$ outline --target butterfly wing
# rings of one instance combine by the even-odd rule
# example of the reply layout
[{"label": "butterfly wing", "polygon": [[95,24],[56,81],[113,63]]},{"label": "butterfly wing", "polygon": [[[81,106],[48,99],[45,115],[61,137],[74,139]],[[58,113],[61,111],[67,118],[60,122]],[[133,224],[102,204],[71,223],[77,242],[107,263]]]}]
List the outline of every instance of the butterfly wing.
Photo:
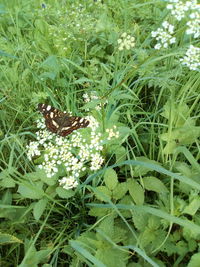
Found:
[{"label": "butterfly wing", "polygon": [[62,136],[66,136],[68,135],[75,130],[79,129],[80,128],[84,128],[88,126],[89,125],[89,121],[86,119],[80,117],[74,116],[68,116],[67,120],[64,121],[63,125],[59,130],[59,134]]},{"label": "butterfly wing", "polygon": [[70,116],[66,113],[59,110],[51,106],[44,104],[38,104],[38,109],[43,115],[45,119],[45,122],[47,129],[54,133],[56,133],[62,136],[66,136],[68,135],[75,130],[76,130],[80,128],[84,128],[88,126],[89,125],[89,121],[83,118],[74,116]]}]

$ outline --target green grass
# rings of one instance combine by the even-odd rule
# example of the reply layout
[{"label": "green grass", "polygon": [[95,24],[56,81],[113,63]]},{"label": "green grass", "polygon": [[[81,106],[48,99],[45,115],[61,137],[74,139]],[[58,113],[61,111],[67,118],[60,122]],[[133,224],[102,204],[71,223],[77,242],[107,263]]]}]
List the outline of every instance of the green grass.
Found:
[{"label": "green grass", "polygon": [[[199,69],[191,70],[179,62],[190,44],[199,47],[199,39],[186,34],[186,24],[189,19],[188,13],[181,21],[177,21],[171,14],[164,1],[133,1],[127,0],[91,1],[57,1],[49,0],[44,3],[40,1],[2,0],[0,4],[0,184],[1,191],[0,204],[0,266],[31,266],[105,266],[109,267],[176,266],[199,266],[200,209],[200,169],[199,165],[200,153],[199,137],[200,79]],[[99,123],[98,131],[103,137],[103,148],[101,152],[104,162],[99,170],[93,171],[88,168],[80,174],[78,187],[68,190],[59,186],[58,179],[67,175],[63,166],[53,178],[47,178],[45,172],[37,167],[44,161],[43,155],[29,160],[27,156],[27,147],[31,141],[36,141],[37,121],[41,116],[37,111],[37,103],[46,103],[62,110],[70,111],[77,116],[93,116]],[[150,34],[162,25],[163,20],[168,20],[175,28],[176,43],[172,44],[166,49],[154,50],[156,41]],[[119,51],[118,40],[124,31],[135,38],[135,46],[129,50]],[[120,136],[109,140],[106,130],[115,126]],[[83,96],[93,94],[98,97],[85,104]],[[88,128],[81,131],[87,142],[91,141]],[[41,147],[42,153],[51,153]]]}]

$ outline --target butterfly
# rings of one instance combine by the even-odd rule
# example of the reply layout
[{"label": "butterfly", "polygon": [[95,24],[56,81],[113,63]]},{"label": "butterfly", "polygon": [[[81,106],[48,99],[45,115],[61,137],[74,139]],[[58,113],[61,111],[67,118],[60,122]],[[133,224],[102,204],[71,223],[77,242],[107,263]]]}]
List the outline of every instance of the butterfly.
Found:
[{"label": "butterfly", "polygon": [[45,104],[39,103],[38,105],[38,109],[43,115],[45,119],[45,123],[48,130],[61,136],[66,136],[72,133],[73,131],[78,129],[87,127],[89,125],[89,121],[87,119],[80,117],[76,116],[72,116],[53,107]]}]

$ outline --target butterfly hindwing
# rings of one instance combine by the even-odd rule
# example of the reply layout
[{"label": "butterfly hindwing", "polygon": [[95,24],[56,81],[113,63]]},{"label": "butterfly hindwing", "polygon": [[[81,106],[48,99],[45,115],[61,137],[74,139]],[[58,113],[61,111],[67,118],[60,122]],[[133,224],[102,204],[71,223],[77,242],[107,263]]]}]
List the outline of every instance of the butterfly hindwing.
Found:
[{"label": "butterfly hindwing", "polygon": [[38,104],[38,109],[43,115],[45,119],[45,122],[47,129],[54,133],[58,133],[57,134],[62,136],[66,136],[73,132],[73,131],[78,129],[87,127],[89,125],[89,121],[86,119],[80,117],[72,116],[68,115],[68,114],[57,109],[51,106],[44,104]]}]

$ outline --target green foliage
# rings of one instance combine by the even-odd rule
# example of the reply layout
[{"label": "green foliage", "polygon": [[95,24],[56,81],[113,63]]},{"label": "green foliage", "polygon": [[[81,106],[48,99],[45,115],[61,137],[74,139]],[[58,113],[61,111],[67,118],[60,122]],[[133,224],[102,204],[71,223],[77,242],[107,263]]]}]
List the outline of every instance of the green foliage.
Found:
[{"label": "green foliage", "polygon": [[[0,265],[7,267],[12,266],[69,266],[73,267],[98,266],[140,267],[145,266],[199,266],[200,256],[198,247],[200,236],[200,186],[199,147],[200,128],[199,124],[200,96],[199,84],[200,80],[199,69],[192,70],[180,64],[180,59],[191,44],[199,48],[199,39],[186,34],[189,13],[180,21],[176,20],[166,6],[166,1],[126,0],[95,1],[91,0],[61,1],[48,0],[45,4],[38,0],[25,1],[21,0],[2,0],[0,4],[0,180],[1,256]],[[90,170],[84,170],[81,175],[80,184],[76,189],[65,190],[57,181],[63,176],[63,166],[54,177],[48,178],[44,171],[35,166],[43,162],[43,156],[34,158],[31,162],[27,157],[27,144],[35,140],[36,122],[39,116],[36,112],[36,107],[41,101],[81,116],[92,115],[99,123],[98,130],[105,138],[102,144],[104,161],[102,169],[91,174]],[[171,45],[166,49],[154,50],[156,41],[150,34],[161,26],[165,19],[175,26],[176,43]],[[135,38],[135,46],[130,49],[119,51],[119,40],[124,32]],[[108,131],[115,126],[119,136],[109,140]],[[84,93],[92,97],[88,103],[84,101]],[[84,138],[88,140],[87,129]]]}]

